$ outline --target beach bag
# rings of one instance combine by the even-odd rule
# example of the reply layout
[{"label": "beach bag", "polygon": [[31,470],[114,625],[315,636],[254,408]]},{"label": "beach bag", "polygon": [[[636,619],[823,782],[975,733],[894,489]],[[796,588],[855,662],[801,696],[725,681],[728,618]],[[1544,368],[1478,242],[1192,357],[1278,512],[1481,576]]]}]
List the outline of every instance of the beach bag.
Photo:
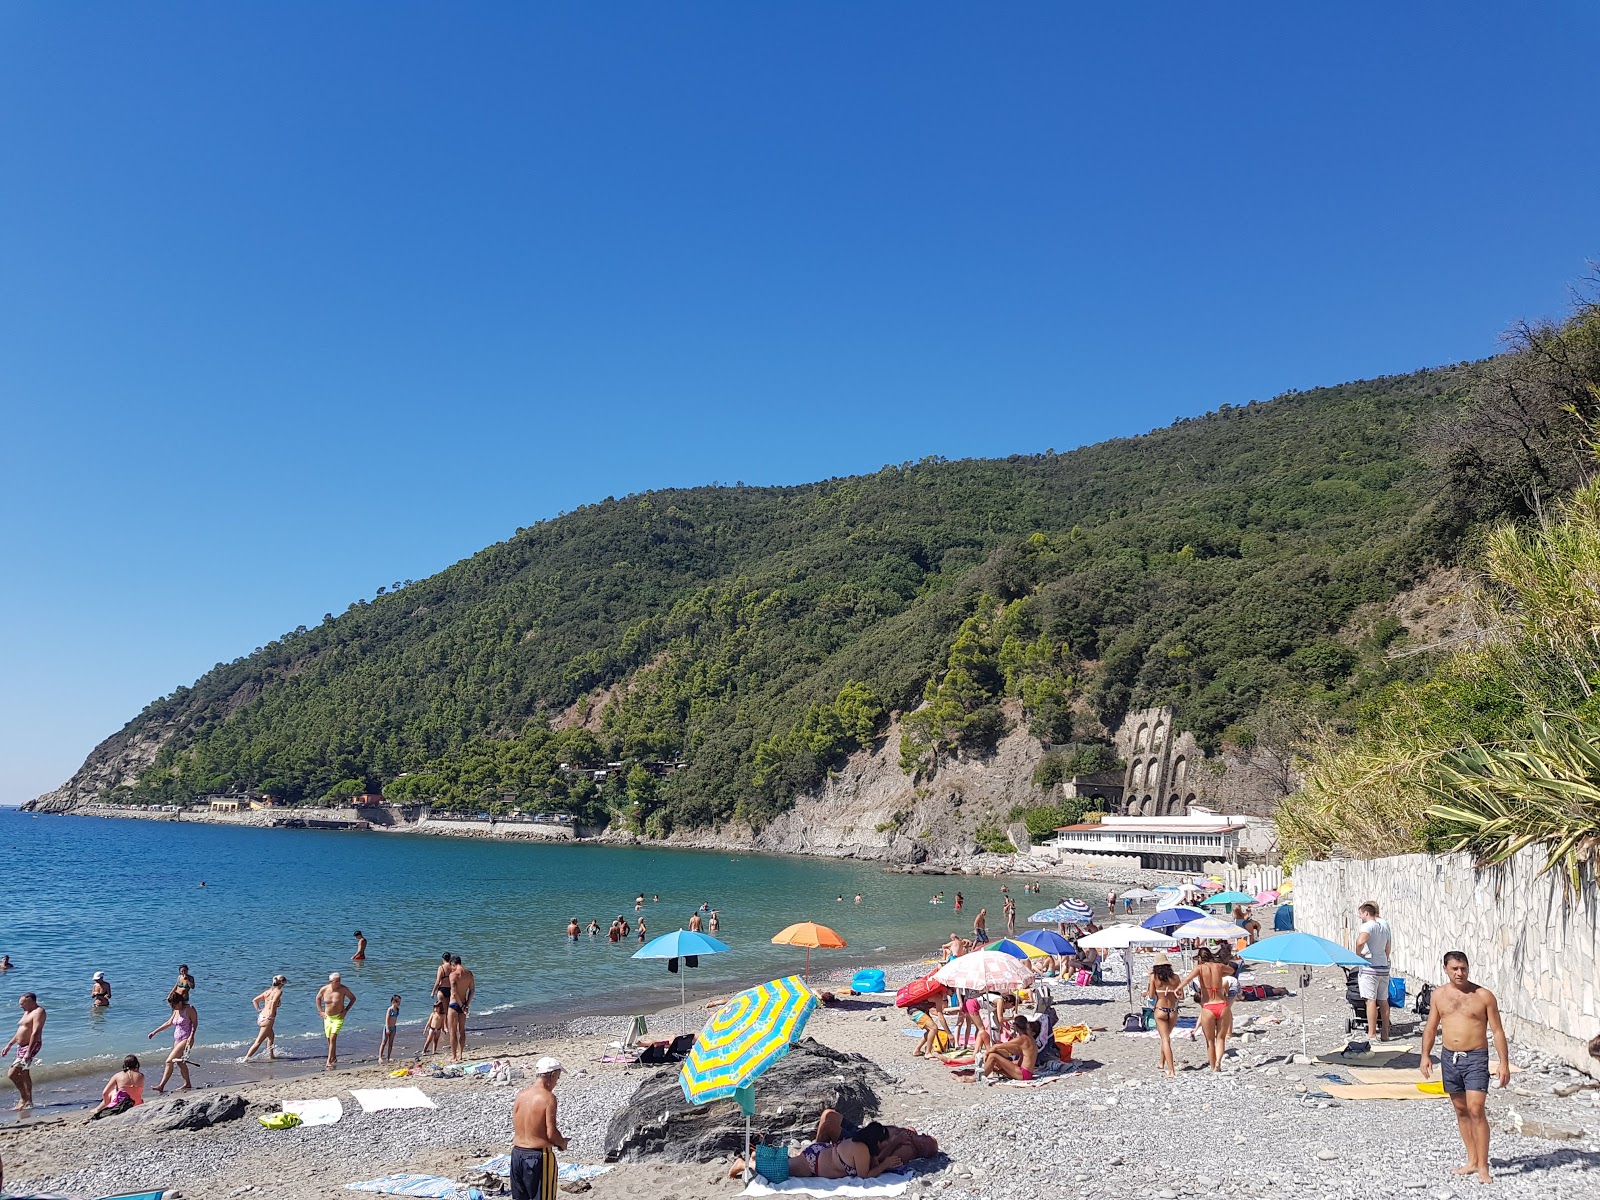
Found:
[{"label": "beach bag", "polygon": [[1137,1033],[1146,1031],[1143,1014],[1126,1013],[1124,1019],[1123,1032],[1128,1033]]},{"label": "beach bag", "polygon": [[1414,1006],[1414,1012],[1420,1017],[1427,1017],[1431,1010],[1431,999],[1432,985],[1424,983],[1418,993]]},{"label": "beach bag", "polygon": [[1388,1003],[1390,1007],[1404,1010],[1406,1001],[1406,988],[1404,979],[1399,977],[1391,977],[1388,983]]},{"label": "beach bag", "polygon": [[772,1184],[784,1183],[789,1177],[789,1159],[787,1147],[758,1144],[754,1149],[754,1164],[756,1172]]},{"label": "beach bag", "polygon": [[1092,980],[1092,974],[1087,970],[1081,969],[1076,972],[1073,982],[1077,986],[1088,986]]}]

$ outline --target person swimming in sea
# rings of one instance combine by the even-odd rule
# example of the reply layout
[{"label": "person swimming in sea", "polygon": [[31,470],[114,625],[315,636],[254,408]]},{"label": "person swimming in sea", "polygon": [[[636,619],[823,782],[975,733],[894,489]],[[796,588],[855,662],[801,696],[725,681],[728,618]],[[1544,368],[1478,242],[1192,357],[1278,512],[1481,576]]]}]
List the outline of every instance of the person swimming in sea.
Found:
[{"label": "person swimming in sea", "polygon": [[576,943],[579,938],[580,927],[576,917],[574,916],[570,920],[566,928],[566,932],[569,943]]},{"label": "person swimming in sea", "polygon": [[353,935],[357,941],[356,950],[352,957],[351,961],[356,962],[364,962],[366,958],[367,940],[360,930],[355,930]]},{"label": "person swimming in sea", "polygon": [[596,919],[591,919],[587,928],[587,933],[590,938],[594,938],[598,936],[600,932],[600,928]]}]

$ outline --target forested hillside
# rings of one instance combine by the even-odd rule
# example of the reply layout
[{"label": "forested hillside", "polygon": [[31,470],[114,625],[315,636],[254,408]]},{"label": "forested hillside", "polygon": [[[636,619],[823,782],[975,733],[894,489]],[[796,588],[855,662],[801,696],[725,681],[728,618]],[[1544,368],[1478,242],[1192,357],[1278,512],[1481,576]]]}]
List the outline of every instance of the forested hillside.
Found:
[{"label": "forested hillside", "polygon": [[[228,788],[262,789],[298,802],[375,789],[478,808],[514,795],[519,803],[623,819],[653,834],[737,817],[758,825],[884,728],[890,712],[924,708],[907,721],[907,771],[935,771],[942,755],[981,754],[1006,727],[1000,700],[1019,696],[1031,731],[1052,746],[1096,742],[1128,707],[1174,701],[1205,745],[1239,734],[1269,697],[1339,709],[1392,680],[1382,649],[1338,636],[1357,606],[1390,598],[1430,563],[1448,560],[1472,512],[1471,465],[1424,466],[1423,443],[1456,414],[1475,369],[1460,366],[1297,393],[1180,421],[1164,430],[1059,454],[900,464],[870,475],[786,488],[706,487],[610,499],[531,527],[431,577],[367,599],[214,670],[148,708],[99,748],[58,797],[173,802]],[[558,764],[626,763],[600,786]],[[687,768],[663,780],[635,763],[682,758]]]}]

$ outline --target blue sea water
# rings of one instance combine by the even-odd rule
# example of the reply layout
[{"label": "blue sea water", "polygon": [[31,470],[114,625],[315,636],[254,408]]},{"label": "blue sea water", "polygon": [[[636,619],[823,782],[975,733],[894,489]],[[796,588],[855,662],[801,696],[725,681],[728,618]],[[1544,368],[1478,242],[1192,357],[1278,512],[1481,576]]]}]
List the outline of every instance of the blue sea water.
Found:
[{"label": "blue sea water", "polygon": [[[605,926],[620,912],[635,924],[634,899],[642,891],[650,936],[684,926],[702,901],[718,908],[730,953],[704,959],[688,979],[691,996],[727,990],[802,969],[804,951],[770,944],[771,935],[793,921],[812,919],[836,928],[850,948],[813,952],[812,976],[922,956],[988,906],[991,931],[1001,927],[1002,879],[892,875],[873,863],[638,847],[518,843],[371,833],[257,829],[217,825],[28,814],[0,808],[0,948],[17,966],[0,977],[0,1004],[11,1014],[21,992],[35,991],[49,1012],[41,1078],[96,1074],[125,1053],[166,1054],[170,1035],[145,1036],[168,1016],[163,999],[184,962],[198,979],[193,1001],[201,1016],[197,1059],[235,1058],[256,1032],[251,999],[280,971],[290,980],[277,1028],[281,1048],[303,1057],[321,1050],[313,996],[330,971],[340,970],[359,998],[340,1048],[352,1056],[371,1056],[390,994],[403,995],[401,1047],[415,1049],[440,953],[459,953],[478,979],[472,1024],[481,1028],[558,1018],[582,1011],[639,1012],[677,1002],[679,982],[661,963],[633,960],[637,939],[618,946],[584,936],[573,946],[564,935],[568,917]],[[88,989],[95,970],[104,970],[115,991],[109,1010],[90,1010]],[[350,963],[357,928],[369,938],[368,961]],[[928,903],[937,890],[950,898],[964,891],[966,911]],[[1035,908],[1076,892],[1053,880]]]}]

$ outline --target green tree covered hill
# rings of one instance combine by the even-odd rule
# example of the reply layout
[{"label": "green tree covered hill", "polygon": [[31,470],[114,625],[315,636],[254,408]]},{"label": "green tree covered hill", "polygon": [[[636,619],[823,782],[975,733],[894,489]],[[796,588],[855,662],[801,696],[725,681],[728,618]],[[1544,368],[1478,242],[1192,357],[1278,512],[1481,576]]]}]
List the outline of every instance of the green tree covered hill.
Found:
[{"label": "green tree covered hill", "polygon": [[[1058,454],[908,464],[793,488],[705,487],[610,499],[531,527],[429,578],[374,597],[225,665],[152,704],[102,746],[60,795],[172,803],[226,788],[261,788],[300,802],[367,788],[476,808],[510,795],[525,805],[623,817],[652,833],[739,817],[759,825],[856,748],[881,736],[892,711],[912,712],[903,741],[908,771],[933,771],[944,754],[981,754],[1006,726],[1001,701],[1016,697],[1032,732],[1053,746],[1096,741],[1131,706],[1176,701],[1203,742],[1214,746],[1276,697],[1340,708],[1392,680],[1380,656],[1337,636],[1357,605],[1391,598],[1431,563],[1450,558],[1469,503],[1437,495],[1451,478],[1423,463],[1422,446],[1457,412],[1475,369],[1458,366],[1298,393],[1179,421],[1167,429]],[[91,770],[138,745],[160,745],[143,772]],[[559,764],[600,764],[624,762],[600,784]],[[635,765],[681,759],[688,767],[664,778]]]}]

